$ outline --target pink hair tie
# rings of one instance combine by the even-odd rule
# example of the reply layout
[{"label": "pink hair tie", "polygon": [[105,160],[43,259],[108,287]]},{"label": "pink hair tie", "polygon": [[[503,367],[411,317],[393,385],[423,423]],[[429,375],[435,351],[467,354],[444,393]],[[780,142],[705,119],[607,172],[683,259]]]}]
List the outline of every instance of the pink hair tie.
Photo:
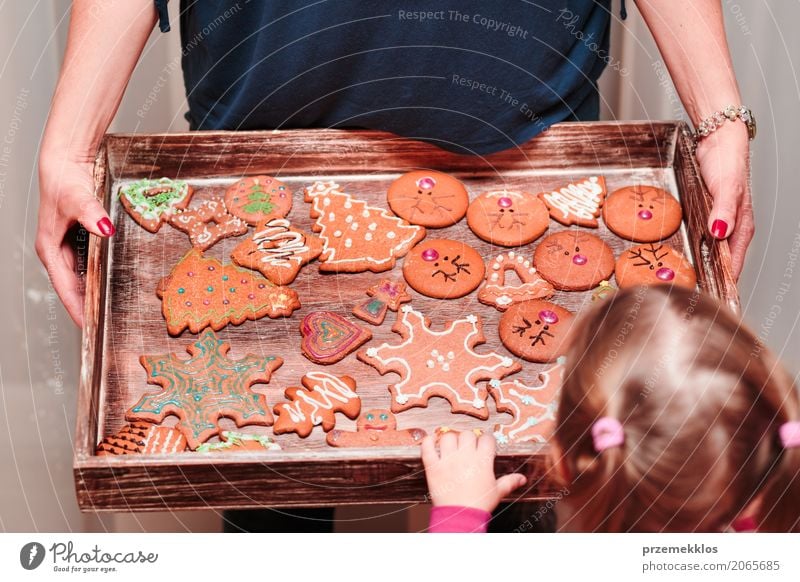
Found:
[{"label": "pink hair tie", "polygon": [[591,431],[593,439],[594,450],[599,453],[614,447],[620,446],[624,443],[625,439],[623,427],[619,421],[611,417],[602,417],[593,424]]},{"label": "pink hair tie", "polygon": [[789,421],[780,426],[779,430],[779,434],[782,446],[785,449],[800,447],[800,421]]}]

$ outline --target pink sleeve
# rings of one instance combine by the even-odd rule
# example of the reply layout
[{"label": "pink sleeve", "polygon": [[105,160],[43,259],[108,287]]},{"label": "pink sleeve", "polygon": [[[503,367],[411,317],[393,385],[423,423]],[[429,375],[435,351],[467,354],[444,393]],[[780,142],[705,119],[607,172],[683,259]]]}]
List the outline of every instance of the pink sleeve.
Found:
[{"label": "pink sleeve", "polygon": [[488,524],[491,518],[491,514],[483,510],[468,507],[456,506],[436,506],[432,508],[430,518],[429,533],[486,533],[488,528]]}]

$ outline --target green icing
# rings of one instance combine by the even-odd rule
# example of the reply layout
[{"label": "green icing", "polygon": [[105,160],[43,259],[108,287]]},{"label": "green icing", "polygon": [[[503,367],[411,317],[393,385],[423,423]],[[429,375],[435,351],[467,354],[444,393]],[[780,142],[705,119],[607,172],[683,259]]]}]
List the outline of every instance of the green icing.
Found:
[{"label": "green icing", "polygon": [[125,196],[136,212],[146,219],[160,219],[162,214],[184,200],[188,193],[188,183],[184,181],[172,180],[168,178],[162,178],[157,180],[143,179],[129,184],[121,189],[120,196]]},{"label": "green icing", "polygon": [[204,443],[195,450],[202,453],[227,450],[234,447],[241,446],[244,441],[256,441],[264,448],[268,450],[279,450],[282,448],[272,438],[260,435],[243,433],[231,431],[222,431],[223,441],[212,443]]},{"label": "green icing", "polygon": [[251,189],[250,193],[247,196],[247,203],[242,208],[246,213],[251,214],[261,213],[268,214],[272,212],[274,208],[274,205],[271,201],[271,194],[265,191],[260,184],[254,184]]}]

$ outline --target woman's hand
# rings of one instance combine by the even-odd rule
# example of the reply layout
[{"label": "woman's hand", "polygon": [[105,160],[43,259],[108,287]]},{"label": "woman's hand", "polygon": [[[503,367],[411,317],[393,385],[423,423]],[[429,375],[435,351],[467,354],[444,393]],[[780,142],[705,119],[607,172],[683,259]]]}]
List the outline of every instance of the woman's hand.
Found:
[{"label": "woman's hand", "polygon": [[434,506],[458,506],[469,507],[491,512],[496,508],[500,501],[515,489],[524,485],[526,480],[522,474],[509,474],[496,479],[494,474],[495,440],[492,435],[484,435],[479,438],[471,431],[463,431],[457,435],[453,431],[441,435],[438,453],[436,449],[435,437],[427,436],[422,443],[422,457],[430,495]]},{"label": "woman's hand", "polygon": [[72,318],[78,326],[83,326],[83,299],[76,271],[76,253],[67,240],[67,234],[71,227],[79,222],[88,232],[100,236],[107,237],[114,234],[114,228],[102,205],[94,196],[93,162],[95,156],[71,157],[59,153],[51,154],[43,150],[40,156],[39,168],[40,198],[37,233],[35,246],[37,254],[45,267],[55,290]]},{"label": "woman's hand", "polygon": [[749,143],[747,129],[743,122],[727,122],[714,132],[699,141],[697,149],[697,158],[703,179],[714,201],[708,225],[711,234],[718,239],[728,239],[731,251],[733,271],[736,278],[740,276],[748,247],[754,235],[754,223],[749,175]]}]

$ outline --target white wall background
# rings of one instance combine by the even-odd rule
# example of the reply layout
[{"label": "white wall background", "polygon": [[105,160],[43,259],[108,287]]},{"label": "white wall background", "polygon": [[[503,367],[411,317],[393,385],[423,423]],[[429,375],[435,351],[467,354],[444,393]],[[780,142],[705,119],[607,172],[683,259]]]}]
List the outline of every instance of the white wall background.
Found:
[{"label": "white wall background", "polygon": [[[6,282],[0,289],[0,309],[5,331],[0,337],[0,433],[8,440],[0,448],[0,531],[78,531],[82,530],[167,531],[215,531],[220,526],[218,516],[207,512],[97,517],[80,513],[75,504],[71,466],[79,335],[59,304],[33,251],[37,206],[36,155],[66,36],[69,3],[65,0],[0,3],[0,248],[6,248],[1,265]],[[800,234],[800,159],[800,82],[794,65],[800,64],[800,38],[793,29],[800,20],[800,1],[723,0],[729,37],[745,102],[758,113],[760,135],[753,147],[753,183],[757,232],[740,286],[746,318],[795,373],[800,372],[800,333],[797,325],[800,314],[800,271],[788,271],[792,243]],[[656,65],[661,59],[631,1],[628,21],[614,25],[614,57],[633,73],[625,78],[608,73],[602,80],[606,117],[621,119],[673,119],[683,116],[671,86],[664,87]],[[181,73],[168,67],[178,55],[177,15],[173,15],[174,33],[165,36],[155,33],[136,72],[112,129],[116,131],[179,131],[187,128],[182,116],[185,109]],[[392,516],[364,521],[374,510],[351,509],[340,516],[348,521],[341,529],[421,527],[425,519],[419,512],[403,517]],[[159,94],[153,107],[143,119],[136,112],[156,87]],[[779,299],[780,284],[789,283],[788,292]],[[782,312],[775,318],[776,304]]]}]

